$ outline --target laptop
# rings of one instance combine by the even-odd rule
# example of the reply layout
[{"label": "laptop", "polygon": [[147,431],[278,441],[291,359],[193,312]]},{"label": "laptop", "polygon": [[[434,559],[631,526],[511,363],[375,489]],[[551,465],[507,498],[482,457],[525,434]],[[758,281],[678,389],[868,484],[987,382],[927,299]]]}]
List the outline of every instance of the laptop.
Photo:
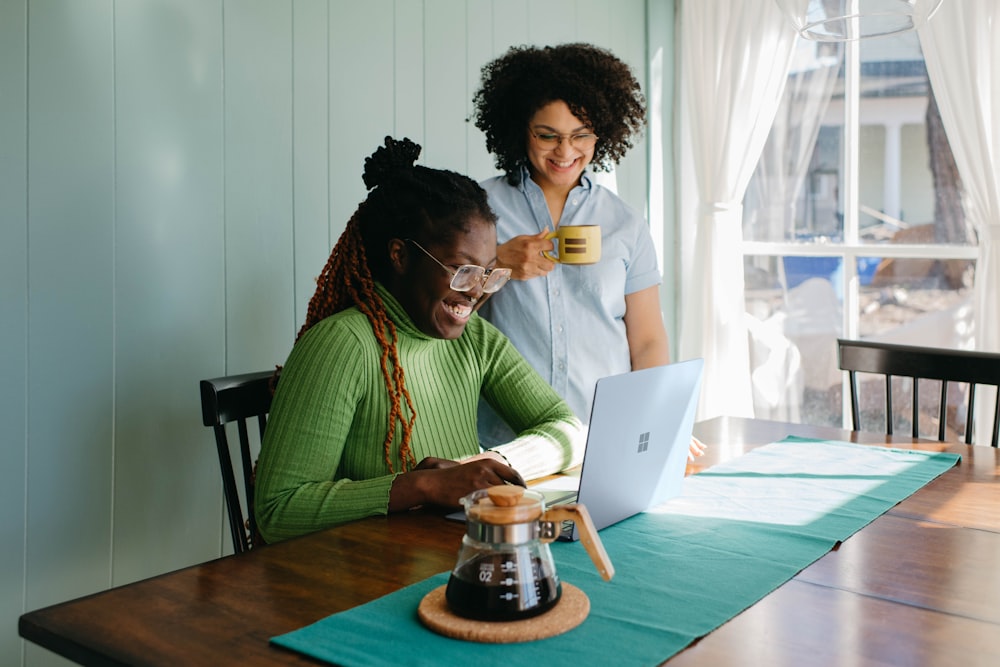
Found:
[{"label": "laptop", "polygon": [[[602,378],[596,384],[584,457],[579,476],[565,475],[528,485],[544,495],[546,506],[575,502],[585,505],[597,531],[659,504],[679,494],[684,477],[703,371],[703,360],[699,358]],[[560,535],[559,540],[577,541],[579,537],[575,524],[569,521]],[[448,517],[464,521],[464,512],[458,512]]]}]

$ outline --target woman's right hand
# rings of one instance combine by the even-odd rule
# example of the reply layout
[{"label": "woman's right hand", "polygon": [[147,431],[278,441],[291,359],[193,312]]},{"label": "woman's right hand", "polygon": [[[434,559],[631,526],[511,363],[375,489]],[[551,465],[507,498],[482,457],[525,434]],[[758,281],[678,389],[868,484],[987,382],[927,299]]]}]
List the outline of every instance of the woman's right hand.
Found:
[{"label": "woman's right hand", "polygon": [[429,466],[424,466],[425,460],[414,470],[396,477],[390,491],[389,511],[400,511],[423,505],[431,504],[451,508],[458,508],[462,497],[477,490],[507,483],[525,486],[525,482],[517,471],[508,465],[491,458],[486,458],[440,468],[435,462],[427,462]]},{"label": "woman's right hand", "polygon": [[511,268],[511,277],[516,280],[524,280],[545,275],[552,271],[557,264],[542,254],[546,252],[551,252],[554,248],[552,240],[545,238],[550,231],[546,230],[534,235],[523,235],[514,237],[505,243],[497,246],[497,266]]}]

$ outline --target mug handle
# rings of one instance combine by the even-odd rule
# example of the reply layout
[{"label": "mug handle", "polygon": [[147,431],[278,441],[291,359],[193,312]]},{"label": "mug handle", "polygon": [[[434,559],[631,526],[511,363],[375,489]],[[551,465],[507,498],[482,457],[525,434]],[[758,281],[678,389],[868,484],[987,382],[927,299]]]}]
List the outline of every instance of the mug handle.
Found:
[{"label": "mug handle", "polygon": [[[543,251],[542,254],[549,259],[554,262],[559,263],[560,259],[549,251]],[[557,234],[557,230],[553,230],[546,234],[545,239],[550,239],[556,238]]]}]

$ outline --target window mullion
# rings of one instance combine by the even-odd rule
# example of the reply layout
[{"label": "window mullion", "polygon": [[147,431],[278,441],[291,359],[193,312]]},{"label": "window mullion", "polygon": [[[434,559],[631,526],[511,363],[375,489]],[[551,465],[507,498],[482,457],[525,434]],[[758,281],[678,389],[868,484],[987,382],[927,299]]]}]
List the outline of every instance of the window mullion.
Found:
[{"label": "window mullion", "polygon": [[[843,283],[842,333],[845,338],[859,338],[860,284],[857,272],[857,254],[846,250],[857,248],[860,240],[859,228],[860,194],[859,190],[860,160],[860,99],[861,81],[859,40],[845,43],[845,91],[843,139],[843,176],[844,248],[842,277]],[[842,423],[846,426],[849,412],[849,393],[842,377]]]},{"label": "window mullion", "polygon": [[[845,43],[845,88],[843,154],[843,189],[844,243],[849,248],[858,247],[860,234],[859,210],[860,132],[860,46],[858,41]],[[846,337],[857,338],[859,330],[859,287],[856,254],[844,252],[843,289],[844,300],[843,317],[843,330]]]}]

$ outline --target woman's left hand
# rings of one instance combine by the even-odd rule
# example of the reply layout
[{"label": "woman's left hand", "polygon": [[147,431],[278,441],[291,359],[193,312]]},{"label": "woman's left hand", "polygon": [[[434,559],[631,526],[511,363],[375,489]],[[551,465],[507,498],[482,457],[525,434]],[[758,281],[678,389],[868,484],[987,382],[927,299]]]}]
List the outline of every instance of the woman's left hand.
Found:
[{"label": "woman's left hand", "polygon": [[459,462],[448,459],[433,457],[424,457],[413,470],[434,470],[443,469],[459,465]]},{"label": "woman's left hand", "polygon": [[502,456],[496,452],[488,450],[480,453],[460,460],[459,463],[466,463],[478,460],[494,460],[506,465],[509,465],[508,461]]}]

